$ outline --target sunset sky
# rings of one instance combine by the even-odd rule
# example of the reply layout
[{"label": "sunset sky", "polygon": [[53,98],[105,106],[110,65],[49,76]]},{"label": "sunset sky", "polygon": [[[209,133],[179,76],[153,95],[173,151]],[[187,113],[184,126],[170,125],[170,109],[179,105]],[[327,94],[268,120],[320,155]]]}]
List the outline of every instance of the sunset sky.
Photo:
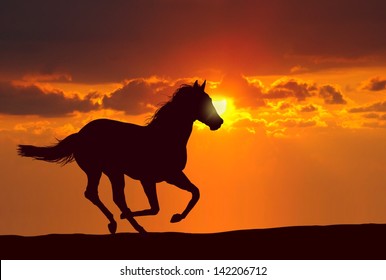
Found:
[{"label": "sunset sky", "polygon": [[[386,223],[386,2],[382,0],[335,0],[317,1],[309,0],[235,1],[231,0],[99,1],[2,0],[0,4],[0,234],[36,235],[54,233],[82,233],[107,234],[107,221],[100,211],[83,196],[86,184],[86,176],[75,163],[63,167],[16,156],[16,144],[48,145],[77,131],[91,120],[103,117],[144,125],[160,103],[167,101],[180,84],[207,81],[206,91],[222,112],[225,123],[221,129],[214,132],[202,124],[195,125],[188,147],[188,162],[185,173],[201,190],[201,199],[187,218],[178,224],[169,224],[172,214],[182,211],[190,198],[189,194],[165,183],[157,184],[161,212],[156,216],[138,217],[137,221],[150,231],[217,232],[237,229],[262,228],[301,225],[355,223]],[[139,182],[126,177],[126,195],[129,206],[133,211],[149,207]],[[101,198],[118,220],[120,212],[112,201],[111,188],[107,178],[103,176],[100,187]],[[134,231],[127,221],[119,221],[118,232]]]}]

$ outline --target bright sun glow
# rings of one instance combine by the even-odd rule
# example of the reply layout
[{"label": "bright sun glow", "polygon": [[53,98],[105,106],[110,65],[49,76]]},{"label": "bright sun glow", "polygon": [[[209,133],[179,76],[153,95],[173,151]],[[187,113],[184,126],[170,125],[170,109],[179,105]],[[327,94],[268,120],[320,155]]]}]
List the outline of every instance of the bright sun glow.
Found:
[{"label": "bright sun glow", "polygon": [[220,116],[224,114],[226,110],[227,104],[227,100],[225,99],[221,99],[223,100],[215,100],[214,99],[213,104],[217,112]]},{"label": "bright sun glow", "polygon": [[[213,101],[212,102],[217,112],[221,117],[224,121],[222,128],[231,128],[233,123],[239,119],[241,112],[238,111],[235,106],[234,103],[233,99],[227,97],[227,98],[216,96],[218,97],[213,97]],[[195,122],[195,126],[199,129],[205,129],[206,125],[200,122]]]}]

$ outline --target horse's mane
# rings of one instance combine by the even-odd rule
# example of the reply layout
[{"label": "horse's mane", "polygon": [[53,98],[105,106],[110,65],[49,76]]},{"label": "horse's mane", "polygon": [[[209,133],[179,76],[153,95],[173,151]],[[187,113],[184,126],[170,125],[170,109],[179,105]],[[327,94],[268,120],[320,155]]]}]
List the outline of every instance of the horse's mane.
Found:
[{"label": "horse's mane", "polygon": [[193,86],[185,84],[183,84],[174,92],[168,101],[160,105],[160,107],[155,111],[154,115],[149,118],[147,124],[148,126],[152,126],[158,122],[160,118],[162,119],[171,115],[170,113],[175,111],[178,107],[179,106],[175,106],[177,102],[181,99],[181,96],[185,95],[194,88],[193,87]]}]

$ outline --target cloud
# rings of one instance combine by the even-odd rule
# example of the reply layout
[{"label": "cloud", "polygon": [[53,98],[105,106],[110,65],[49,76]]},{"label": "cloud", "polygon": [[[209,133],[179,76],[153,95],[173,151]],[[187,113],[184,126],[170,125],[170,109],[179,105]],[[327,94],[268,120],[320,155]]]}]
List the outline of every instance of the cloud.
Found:
[{"label": "cloud", "polygon": [[[293,104],[292,104],[288,102],[278,102],[277,107],[278,109],[283,110],[289,109],[293,107]],[[271,105],[271,107],[275,108],[275,106]]]},{"label": "cloud", "polygon": [[379,118],[379,114],[373,113],[368,113],[361,115],[365,118],[373,119],[377,119]]},{"label": "cloud", "polygon": [[342,93],[337,89],[334,87],[330,85],[325,85],[321,87],[320,86],[319,94],[324,100],[326,104],[346,104],[347,102],[343,97]]},{"label": "cloud", "polygon": [[121,88],[115,91],[109,96],[104,96],[102,103],[104,108],[112,109],[116,110],[123,111],[128,114],[133,115],[149,112],[155,104],[156,95],[153,88],[147,83],[139,80],[131,81]]},{"label": "cloud", "polygon": [[26,86],[16,86],[10,83],[0,83],[0,113],[15,115],[36,115],[48,117],[61,116],[67,115],[76,111],[83,112],[87,112],[92,110],[99,109],[98,105],[94,104],[88,99],[81,99],[77,96],[69,97],[65,96],[63,92],[59,91],[44,91],[40,88],[34,85]]},{"label": "cloud", "polygon": [[296,98],[299,101],[303,101],[308,98],[315,95],[315,92],[317,89],[316,85],[307,83],[296,79],[289,79],[283,78],[275,81],[267,92],[263,94],[263,98],[270,99],[280,99],[292,97]]},{"label": "cloud", "polygon": [[361,89],[363,89],[371,91],[378,91],[385,90],[386,88],[386,80],[385,78],[375,77],[373,78],[372,78],[367,81],[363,82]]},{"label": "cloud", "polygon": [[[266,88],[260,80],[249,78],[247,78],[248,81],[259,89],[258,96],[262,99],[283,99],[292,98],[299,102],[304,101],[312,97],[317,97],[323,99],[325,104],[346,104],[347,102],[344,98],[342,93],[335,86],[331,85],[317,85],[316,83],[304,81],[296,78],[291,78],[283,77],[283,78],[276,80],[273,84]],[[310,107],[303,110],[314,110]]]},{"label": "cloud", "polygon": [[308,104],[310,105],[301,106],[299,109],[300,112],[304,113],[313,112],[318,110],[319,109],[312,104]]},{"label": "cloud", "polygon": [[371,119],[386,120],[386,114],[369,113],[368,113],[366,113],[362,115],[364,118]]},{"label": "cloud", "polygon": [[382,102],[377,102],[367,106],[358,107],[349,109],[349,112],[351,113],[355,113],[374,112],[386,112],[386,101],[380,101]]},{"label": "cloud", "polygon": [[104,95],[102,102],[104,108],[122,111],[129,115],[136,115],[151,112],[162,103],[167,101],[172,94],[177,90],[179,85],[184,84],[191,84],[194,79],[180,79],[173,81],[154,76],[149,78],[139,78],[130,80],[121,88],[113,92],[108,96]]}]

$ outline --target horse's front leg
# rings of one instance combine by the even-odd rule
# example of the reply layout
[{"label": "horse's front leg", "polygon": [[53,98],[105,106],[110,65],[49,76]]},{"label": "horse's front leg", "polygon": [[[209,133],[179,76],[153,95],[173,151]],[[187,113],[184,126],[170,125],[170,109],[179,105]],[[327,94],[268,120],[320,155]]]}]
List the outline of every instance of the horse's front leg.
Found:
[{"label": "horse's front leg", "polygon": [[171,223],[175,223],[180,221],[185,218],[196,204],[198,201],[200,196],[199,189],[193,184],[190,181],[182,171],[181,171],[168,179],[167,182],[176,186],[181,189],[188,191],[192,194],[192,197],[185,209],[181,214],[178,213],[173,215],[171,219]]}]

